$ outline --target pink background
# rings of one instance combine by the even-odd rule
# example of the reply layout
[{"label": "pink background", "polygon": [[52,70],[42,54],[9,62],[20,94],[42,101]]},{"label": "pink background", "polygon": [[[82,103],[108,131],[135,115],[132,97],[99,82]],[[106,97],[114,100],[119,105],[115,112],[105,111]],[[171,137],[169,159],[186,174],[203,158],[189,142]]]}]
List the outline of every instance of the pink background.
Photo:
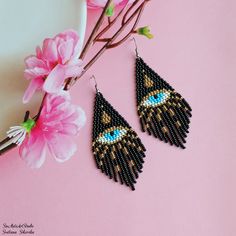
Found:
[{"label": "pink background", "polygon": [[[161,0],[154,0],[149,3],[142,20],[142,25],[150,25],[155,36],[153,40],[138,38],[140,55],[184,96],[193,107],[193,116],[186,150],[181,150],[167,145],[141,132],[135,108],[134,53],[134,45],[130,41],[120,48],[107,52],[72,90],[73,100],[85,109],[88,119],[86,127],[82,130],[78,139],[79,150],[71,160],[62,165],[55,162],[50,155],[42,168],[38,170],[31,170],[20,160],[16,149],[0,158],[0,223],[31,223],[35,225],[36,235],[43,236],[73,236],[77,235],[84,236],[136,236],[151,235],[174,236],[236,236],[236,192],[235,188],[236,170],[235,150],[233,146],[236,140],[235,84],[236,41],[236,3],[232,0],[181,0],[177,1]],[[111,181],[97,170],[90,150],[94,93],[93,83],[87,78],[94,73],[96,75],[99,86],[104,95],[128,121],[141,137],[148,150],[144,171],[139,180],[135,192]],[[89,25],[94,24],[95,14],[89,18]]]}]

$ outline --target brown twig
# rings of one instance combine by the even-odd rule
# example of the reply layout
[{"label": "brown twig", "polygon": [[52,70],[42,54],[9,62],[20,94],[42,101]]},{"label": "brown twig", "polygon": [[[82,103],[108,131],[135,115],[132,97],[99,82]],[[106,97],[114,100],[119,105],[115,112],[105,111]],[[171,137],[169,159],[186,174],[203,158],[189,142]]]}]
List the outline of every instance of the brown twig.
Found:
[{"label": "brown twig", "polygon": [[102,13],[99,18],[88,39],[81,53],[80,58],[80,59],[84,59],[85,56],[89,48],[93,42],[94,39],[96,34],[103,22],[104,18],[106,14],[106,11],[110,4],[112,0],[108,0],[102,12]]},{"label": "brown twig", "polygon": [[124,15],[123,19],[122,20],[122,25],[124,25],[128,15],[130,12],[137,4],[140,0],[136,0],[129,8],[127,11]]},{"label": "brown twig", "polygon": [[127,3],[119,12],[114,19],[110,21],[108,25],[103,28],[97,35],[94,39],[94,42],[98,41],[102,42],[98,39],[100,39],[102,35],[108,31],[116,22],[122,14],[125,9],[127,5]]},{"label": "brown twig", "polygon": [[120,45],[124,42],[134,33],[134,29],[135,29],[139,21],[144,8],[145,2],[140,6],[140,7],[136,20],[132,28],[129,33],[125,36],[119,41],[115,43],[109,45],[108,48],[112,48],[116,47]]},{"label": "brown twig", "polygon": [[10,139],[11,138],[7,137],[0,142],[0,146],[4,144],[10,140]]},{"label": "brown twig", "polygon": [[14,148],[18,146],[14,143],[11,143],[11,144],[5,147],[4,149],[0,150],[0,156],[7,152],[8,151],[9,151]]},{"label": "brown twig", "polygon": [[107,42],[111,39],[109,38],[100,38],[95,41],[97,42]]},{"label": "brown twig", "polygon": [[[97,32],[101,26],[103,22],[104,18],[106,14],[106,11],[110,4],[112,0],[108,0],[98,20],[89,37],[81,53],[80,58],[80,59],[84,59],[84,58],[86,54],[93,42]],[[74,79],[76,78],[69,78],[65,84],[64,89],[65,90],[69,90],[71,86],[71,84],[74,84]]]},{"label": "brown twig", "polygon": [[42,100],[39,110],[37,114],[33,119],[36,121],[37,121],[41,113],[44,103],[45,99],[46,99],[47,93],[45,93]]}]

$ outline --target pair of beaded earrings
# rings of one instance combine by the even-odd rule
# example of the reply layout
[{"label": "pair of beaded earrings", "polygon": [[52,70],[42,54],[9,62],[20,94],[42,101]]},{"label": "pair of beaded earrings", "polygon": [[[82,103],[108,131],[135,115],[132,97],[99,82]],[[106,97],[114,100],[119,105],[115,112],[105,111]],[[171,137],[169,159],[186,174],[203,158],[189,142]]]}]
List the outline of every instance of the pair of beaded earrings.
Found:
[{"label": "pair of beaded earrings", "polygon": [[[95,85],[96,91],[94,110],[92,149],[95,159],[97,167],[110,178],[135,190],[134,185],[139,175],[142,171],[146,149],[137,134],[128,123],[112,106],[103,96],[101,92],[97,89],[97,85]],[[136,89],[137,109],[140,120],[142,131],[154,136],[162,141],[184,149],[185,138],[187,137],[191,114],[191,108],[184,98],[178,93],[154,71],[148,66],[138,54],[136,44]]]}]

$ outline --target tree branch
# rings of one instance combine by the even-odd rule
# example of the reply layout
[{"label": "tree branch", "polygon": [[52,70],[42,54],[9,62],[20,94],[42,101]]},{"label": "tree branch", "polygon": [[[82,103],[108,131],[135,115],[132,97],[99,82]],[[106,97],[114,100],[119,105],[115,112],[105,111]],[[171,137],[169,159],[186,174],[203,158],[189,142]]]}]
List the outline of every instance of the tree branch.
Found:
[{"label": "tree branch", "polygon": [[[106,14],[106,11],[112,1],[113,0],[108,0],[98,20],[89,37],[81,53],[80,58],[81,59],[83,60],[86,54],[93,42],[96,34],[99,29],[101,26],[103,22],[104,18]],[[69,78],[66,82],[64,88],[64,90],[69,90],[71,85],[73,82],[74,78]]]},{"label": "tree branch", "polygon": [[138,15],[137,22],[135,22],[135,26],[138,22],[138,21],[140,18],[143,11],[141,10],[145,7],[146,3],[150,0],[144,0],[143,2],[125,22],[124,25],[121,26],[111,38],[110,41],[105,44],[97,53],[86,65],[81,75],[80,76],[75,78],[75,82],[73,84],[84,75],[87,71],[105,51],[105,50],[109,48],[109,47],[117,38],[124,30],[129,23],[133,20],[136,15]]},{"label": "tree branch", "polygon": [[136,4],[137,6],[137,3],[141,0],[136,0],[129,8],[126,13],[125,13],[123,18],[122,21],[122,25],[124,25],[128,15],[133,8],[133,6],[134,8]]},{"label": "tree branch", "polygon": [[108,0],[102,12],[102,13],[99,18],[88,39],[85,45],[85,46],[82,51],[80,57],[80,59],[84,59],[85,56],[89,48],[93,42],[95,36],[97,32],[101,26],[103,22],[104,18],[106,14],[106,11],[112,1],[113,0]]},{"label": "tree branch", "polygon": [[[128,15],[131,11],[141,0],[137,0],[128,8],[123,17],[121,26],[113,35],[113,36],[109,38],[105,38],[101,39],[100,37],[111,28],[122,14],[126,6],[122,9],[114,19],[109,21],[108,25],[97,34],[97,33],[101,26],[103,22],[105,16],[106,10],[112,0],[108,0],[99,18],[88,39],[83,49],[81,54],[80,59],[83,59],[87,53],[91,45],[96,41],[102,41],[106,43],[85,66],[83,71],[79,77],[73,78],[68,79],[64,87],[65,90],[69,90],[76,82],[79,79],[84,75],[87,71],[96,61],[107,49],[116,47],[125,42],[134,31],[135,28],[138,23],[146,3],[151,0],[144,0],[137,9],[133,12],[128,19]],[[17,146],[16,144],[12,143],[5,147],[1,149],[1,146],[11,141],[8,137],[0,142],[0,155],[13,148]],[[125,29],[135,17],[137,17],[132,28],[130,32],[119,41],[115,43],[115,41],[122,33]],[[34,118],[36,121],[40,115],[46,95],[45,94],[40,106],[39,110],[37,114]]]},{"label": "tree branch", "polygon": [[127,5],[127,3],[119,12],[115,18],[109,22],[109,24],[100,31],[100,34],[99,32],[95,38],[94,37],[94,42],[99,41],[100,37],[110,29],[116,22],[122,14]]},{"label": "tree branch", "polygon": [[120,45],[126,41],[134,32],[134,30],[136,27],[139,21],[144,8],[144,4],[141,5],[141,6],[135,22],[132,28],[129,33],[125,36],[119,41],[115,43],[109,45],[108,47],[109,49],[112,48],[116,47]]}]

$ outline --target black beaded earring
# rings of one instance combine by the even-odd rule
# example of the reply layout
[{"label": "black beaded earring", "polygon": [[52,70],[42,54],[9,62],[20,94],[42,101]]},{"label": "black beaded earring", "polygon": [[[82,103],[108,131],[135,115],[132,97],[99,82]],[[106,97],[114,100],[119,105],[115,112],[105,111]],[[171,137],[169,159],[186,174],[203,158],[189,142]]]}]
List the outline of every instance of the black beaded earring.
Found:
[{"label": "black beaded earring", "polygon": [[144,160],[146,150],[140,139],[124,118],[120,115],[104,97],[100,91],[98,91],[97,84],[95,85],[96,91],[94,109],[93,131],[92,144],[92,149],[95,159],[97,167],[98,168],[111,179],[122,184],[124,184],[134,190],[135,190],[134,185],[139,175],[142,171]]},{"label": "black beaded earring", "polygon": [[189,127],[192,108],[190,106],[182,96],[178,93],[164,80],[154,71],[147,65],[139,55],[137,49],[137,45],[135,39],[134,40],[136,48],[136,93],[138,113],[140,120],[142,131],[147,133],[165,142],[178,147],[185,148],[184,143],[186,143],[185,139],[186,139]]}]

